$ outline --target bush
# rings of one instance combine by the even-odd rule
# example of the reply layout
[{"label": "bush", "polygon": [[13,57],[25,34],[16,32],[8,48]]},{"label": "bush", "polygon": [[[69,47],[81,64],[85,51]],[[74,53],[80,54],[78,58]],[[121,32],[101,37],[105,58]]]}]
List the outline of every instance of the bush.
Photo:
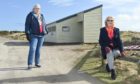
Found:
[{"label": "bush", "polygon": [[8,35],[9,33],[9,31],[0,31],[0,35]]},{"label": "bush", "polygon": [[132,37],[131,41],[125,41],[124,44],[125,46],[134,45],[139,45],[140,43],[140,38],[136,37]]}]

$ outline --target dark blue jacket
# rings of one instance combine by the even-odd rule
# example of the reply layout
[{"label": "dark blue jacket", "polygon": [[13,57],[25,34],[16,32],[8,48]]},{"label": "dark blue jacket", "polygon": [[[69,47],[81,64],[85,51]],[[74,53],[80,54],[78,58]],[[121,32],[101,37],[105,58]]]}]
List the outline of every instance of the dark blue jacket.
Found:
[{"label": "dark blue jacket", "polygon": [[101,28],[100,30],[99,43],[101,47],[102,55],[105,60],[106,58],[106,54],[105,47],[110,47],[112,50],[112,46],[111,48],[110,43],[113,43],[114,46],[113,49],[119,49],[121,53],[122,51],[123,53],[123,45],[122,41],[120,37],[120,33],[119,28],[114,28],[114,36],[112,40],[108,37],[107,31],[105,27]]},{"label": "dark blue jacket", "polygon": [[47,32],[45,20],[43,14],[41,14],[41,17],[43,25],[43,31],[44,32],[40,33],[40,28],[39,23],[37,17],[36,18],[33,12],[31,12],[27,15],[25,25],[25,33],[29,35],[34,34],[32,35],[45,36],[43,35],[47,34]]}]

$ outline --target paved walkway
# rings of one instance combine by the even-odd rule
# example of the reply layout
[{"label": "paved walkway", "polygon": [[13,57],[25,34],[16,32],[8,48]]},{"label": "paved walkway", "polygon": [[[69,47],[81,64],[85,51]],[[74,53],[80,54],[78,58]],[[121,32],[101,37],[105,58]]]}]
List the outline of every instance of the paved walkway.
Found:
[{"label": "paved walkway", "polygon": [[87,50],[86,50],[82,52],[75,51],[74,49],[78,49],[82,47],[80,46],[82,45],[59,46],[43,46],[42,51],[41,62],[42,68],[34,68],[31,70],[27,70],[27,63],[26,65],[28,50],[28,43],[26,42],[10,40],[3,38],[0,37],[0,84],[102,84],[99,80],[79,71],[74,68],[75,64],[76,61],[82,57],[87,53]]}]

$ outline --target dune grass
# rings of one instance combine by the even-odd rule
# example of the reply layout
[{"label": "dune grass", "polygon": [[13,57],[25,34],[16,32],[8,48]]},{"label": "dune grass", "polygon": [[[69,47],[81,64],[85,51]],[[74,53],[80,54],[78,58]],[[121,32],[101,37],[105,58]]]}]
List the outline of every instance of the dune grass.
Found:
[{"label": "dune grass", "polygon": [[108,73],[105,69],[105,66],[102,66],[102,61],[100,57],[100,56],[99,52],[100,53],[98,48],[93,49],[95,50],[90,51],[90,54],[88,54],[81,60],[84,60],[84,62],[79,65],[79,67],[80,65],[79,70],[92,76],[97,78],[102,81],[106,84],[139,84],[140,80],[140,73],[138,71],[140,68],[139,68],[137,63],[127,61],[123,60],[116,60],[115,64],[116,68],[117,78],[116,80],[112,80],[110,76],[112,74]]}]

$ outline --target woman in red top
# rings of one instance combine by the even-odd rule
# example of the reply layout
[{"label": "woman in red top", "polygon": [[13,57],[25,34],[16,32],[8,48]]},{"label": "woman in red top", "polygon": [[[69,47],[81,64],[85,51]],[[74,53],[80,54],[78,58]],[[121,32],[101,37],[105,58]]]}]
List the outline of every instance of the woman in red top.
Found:
[{"label": "woman in red top", "polygon": [[40,61],[40,54],[41,48],[43,44],[45,35],[47,34],[46,24],[45,21],[43,14],[41,14],[41,8],[40,4],[36,4],[33,8],[33,12],[32,10],[27,16],[25,24],[25,31],[28,42],[29,40],[30,45],[28,57],[28,64],[27,62],[28,66],[28,69],[32,69],[33,62],[33,58],[35,58],[35,66],[39,68],[40,66],[41,68]]},{"label": "woman in red top", "polygon": [[105,27],[101,28],[100,32],[99,43],[100,44],[103,58],[107,60],[106,69],[108,72],[111,72],[111,78],[115,80],[116,78],[116,76],[114,64],[114,58],[116,58],[118,56],[124,56],[123,44],[122,43],[120,36],[120,32],[118,28],[114,27],[114,18],[110,16],[108,16],[105,21]]}]

